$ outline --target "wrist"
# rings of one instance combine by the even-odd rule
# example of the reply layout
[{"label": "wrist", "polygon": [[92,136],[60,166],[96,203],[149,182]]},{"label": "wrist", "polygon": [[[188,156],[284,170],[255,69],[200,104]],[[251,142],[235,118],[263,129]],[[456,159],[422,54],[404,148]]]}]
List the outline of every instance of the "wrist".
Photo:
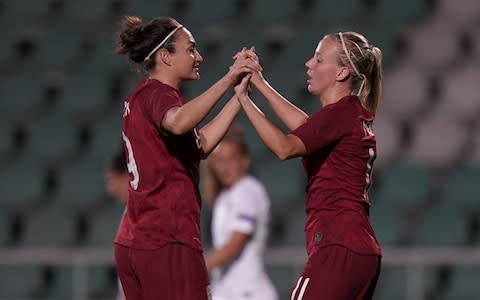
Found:
[{"label": "wrist", "polygon": [[235,75],[230,71],[224,75],[223,79],[228,86],[234,86],[237,82],[236,83],[237,79]]},{"label": "wrist", "polygon": [[242,104],[249,102],[250,100],[248,96],[244,94],[240,95],[237,95],[237,99],[239,103],[240,102]]},{"label": "wrist", "polygon": [[260,74],[252,76],[251,81],[255,87],[258,87],[262,85],[266,85],[267,83],[267,82],[264,77]]}]

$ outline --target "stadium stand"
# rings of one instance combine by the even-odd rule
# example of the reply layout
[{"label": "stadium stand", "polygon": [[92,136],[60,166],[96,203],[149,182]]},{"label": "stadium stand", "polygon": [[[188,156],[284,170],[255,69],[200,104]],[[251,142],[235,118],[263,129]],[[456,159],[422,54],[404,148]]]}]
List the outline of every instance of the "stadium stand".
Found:
[{"label": "stadium stand", "polygon": [[[146,19],[159,15],[172,15],[189,27],[195,36],[204,59],[201,81],[185,84],[184,93],[191,99],[227,70],[232,55],[243,46],[255,45],[262,61],[265,75],[283,94],[310,113],[321,105],[305,91],[305,63],[311,56],[316,43],[325,33],[340,30],[361,31],[383,50],[385,66],[383,103],[374,126],[377,138],[379,155],[375,168],[370,211],[373,226],[383,247],[467,247],[480,245],[480,122],[477,117],[480,110],[480,98],[476,90],[480,69],[480,3],[476,0],[397,1],[393,0],[359,1],[335,0],[227,0],[223,1],[177,0],[145,1],[123,0],[50,0],[46,1],[0,0],[0,22],[5,28],[0,47],[0,248],[19,249],[38,247],[77,249],[84,247],[110,247],[124,207],[104,195],[103,168],[106,160],[120,142],[122,101],[140,76],[114,53],[114,35],[121,14],[137,14]],[[246,130],[255,166],[253,173],[265,183],[272,201],[271,247],[303,247],[304,197],[305,176],[299,160],[280,162],[263,146],[242,114],[237,121]],[[0,299],[72,299],[72,266],[0,265]],[[476,299],[480,293],[477,282],[480,272],[479,266],[449,265],[445,270],[425,265],[421,299]],[[388,266],[382,272],[375,299],[409,299],[408,266]],[[90,299],[113,299],[116,287],[116,279],[112,265],[90,267],[87,294]],[[268,265],[268,271],[283,300],[288,298],[300,270],[291,265]],[[208,241],[209,209],[205,208],[202,218],[202,232]],[[260,96],[254,92],[253,96],[269,116],[273,114]]]}]

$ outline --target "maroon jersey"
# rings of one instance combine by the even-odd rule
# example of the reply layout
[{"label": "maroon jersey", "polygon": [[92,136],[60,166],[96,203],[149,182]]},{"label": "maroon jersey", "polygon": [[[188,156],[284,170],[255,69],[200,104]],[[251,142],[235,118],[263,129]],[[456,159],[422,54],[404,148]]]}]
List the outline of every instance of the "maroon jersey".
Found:
[{"label": "maroon jersey", "polygon": [[130,176],[129,197],[126,211],[114,243],[137,249],[157,249],[168,243],[175,242],[183,243],[197,250],[201,250],[199,223],[201,201],[198,187],[199,177],[200,146],[197,133],[194,129],[190,133],[180,136],[169,134],[161,129],[161,123],[166,112],[173,107],[182,106],[185,102],[179,91],[154,79],[149,79],[141,82],[133,94],[129,96],[125,102],[123,128],[123,136]]},{"label": "maroon jersey", "polygon": [[291,133],[304,142],[307,153],[303,158],[303,162],[308,178],[306,207],[307,219],[305,227],[307,250],[309,256],[321,247],[335,244],[344,246],[360,254],[367,254],[380,255],[381,251],[369,221],[369,207],[368,190],[371,183],[372,165],[376,155],[376,140],[371,128],[374,116],[363,108],[358,97],[354,96],[347,96],[335,103],[326,106],[308,118],[306,122]]}]

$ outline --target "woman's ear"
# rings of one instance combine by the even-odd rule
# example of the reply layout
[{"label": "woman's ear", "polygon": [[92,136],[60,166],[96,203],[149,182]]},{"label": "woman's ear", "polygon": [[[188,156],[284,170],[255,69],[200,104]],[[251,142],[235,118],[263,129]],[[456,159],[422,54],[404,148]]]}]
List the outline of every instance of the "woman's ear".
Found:
[{"label": "woman's ear", "polygon": [[340,67],[337,72],[336,76],[336,80],[340,82],[342,82],[346,80],[350,75],[350,70],[346,67]]},{"label": "woman's ear", "polygon": [[157,54],[157,62],[160,60],[162,63],[168,66],[172,65],[172,63],[170,53],[167,49],[163,48],[159,50]]}]

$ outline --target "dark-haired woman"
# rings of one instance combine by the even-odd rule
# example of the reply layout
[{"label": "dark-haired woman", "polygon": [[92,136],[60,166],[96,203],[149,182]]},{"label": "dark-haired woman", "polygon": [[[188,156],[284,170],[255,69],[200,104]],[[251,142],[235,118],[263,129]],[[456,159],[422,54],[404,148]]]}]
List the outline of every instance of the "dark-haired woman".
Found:
[{"label": "dark-haired woman", "polygon": [[198,186],[199,180],[199,161],[210,153],[227,131],[240,108],[237,100],[231,99],[214,119],[197,131],[196,126],[202,121],[230,87],[237,82],[242,74],[260,70],[258,63],[240,52],[227,73],[207,90],[196,98],[186,102],[179,90],[183,81],[199,79],[199,69],[202,59],[196,47],[196,42],[189,30],[172,18],[159,16],[146,24],[138,17],[126,16],[117,38],[117,52],[127,57],[148,73],[148,77],[140,82],[135,90],[124,102],[122,135],[125,145],[127,163],[130,176],[129,196],[126,214],[122,221],[115,240],[115,256],[117,268],[127,300],[158,300],[205,300],[209,298],[208,278],[202,252],[199,225],[201,200]]}]

